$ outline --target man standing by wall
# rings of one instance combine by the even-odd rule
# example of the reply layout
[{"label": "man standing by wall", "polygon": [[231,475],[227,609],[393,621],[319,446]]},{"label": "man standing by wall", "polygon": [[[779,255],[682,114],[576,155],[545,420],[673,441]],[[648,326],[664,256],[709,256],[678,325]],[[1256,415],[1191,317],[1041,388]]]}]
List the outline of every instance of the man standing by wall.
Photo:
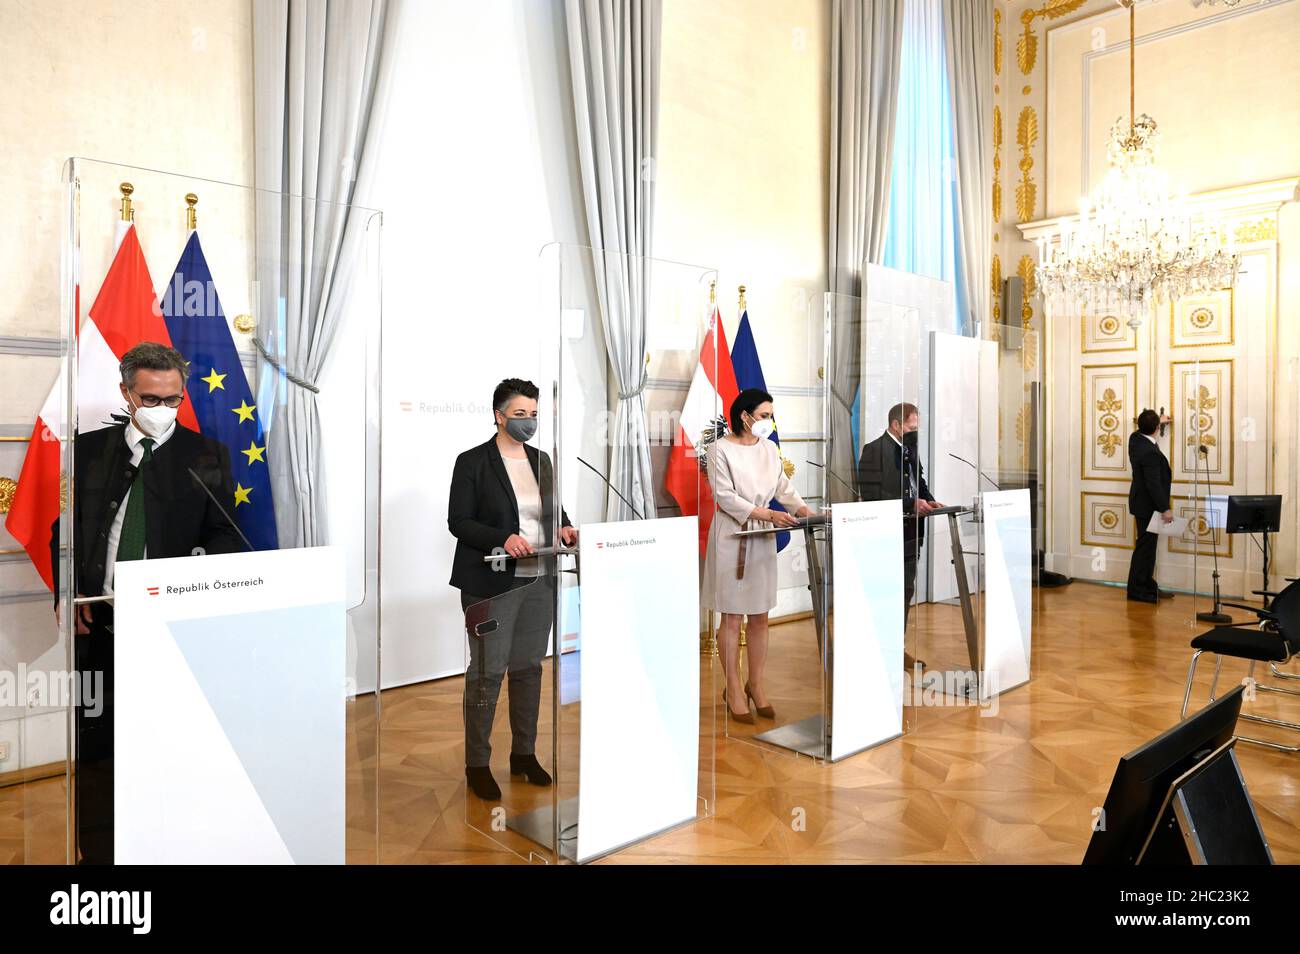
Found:
[{"label": "man standing by wall", "polygon": [[1136,545],[1130,565],[1127,587],[1127,598],[1132,601],[1156,603],[1160,597],[1171,597],[1172,593],[1159,590],[1154,574],[1159,536],[1147,530],[1153,514],[1160,513],[1164,522],[1169,523],[1173,518],[1170,499],[1172,476],[1170,463],[1158,446],[1156,434],[1158,429],[1170,422],[1169,417],[1145,408],[1137,418],[1138,429],[1129,437],[1128,452],[1132,475],[1129,508],[1136,521]]}]

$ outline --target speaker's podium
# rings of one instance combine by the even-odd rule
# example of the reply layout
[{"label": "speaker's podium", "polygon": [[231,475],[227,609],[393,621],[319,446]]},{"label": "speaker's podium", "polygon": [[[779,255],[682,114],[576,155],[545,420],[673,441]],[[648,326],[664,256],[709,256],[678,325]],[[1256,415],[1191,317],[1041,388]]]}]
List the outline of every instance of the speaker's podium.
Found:
[{"label": "speaker's podium", "polygon": [[[486,709],[510,664],[511,646],[501,644],[537,625],[529,616],[559,606],[559,633],[577,633],[565,651],[554,656],[550,762],[554,767],[555,788],[508,782],[502,803],[470,816],[474,823],[519,834],[538,848],[514,848],[533,853],[538,859],[585,862],[696,818],[699,808],[700,684],[698,576],[694,567],[698,537],[696,517],[585,524],[577,548],[542,548],[537,553],[548,570],[502,595],[470,606],[466,612],[468,638],[481,642],[467,670],[466,726]],[[576,628],[569,609],[580,591],[581,611]],[[517,684],[511,683],[509,706],[517,706]],[[512,722],[529,714],[512,711]]]},{"label": "speaker's podium", "polygon": [[[711,813],[714,801],[713,709],[700,703],[713,697],[712,659],[700,652],[700,525],[695,508],[703,481],[693,447],[678,425],[682,396],[677,388],[655,389],[655,379],[673,380],[716,362],[710,313],[711,269],[553,243],[541,251],[539,308],[544,338],[529,376],[539,385],[538,432],[531,442],[553,462],[554,480],[540,491],[549,496],[552,521],[539,561],[500,595],[467,608],[465,722],[475,759],[486,759],[503,795],[496,801],[465,792],[465,818],[470,827],[528,862],[585,863]],[[514,745],[528,746],[552,780],[511,773],[510,755]],[[709,415],[716,409],[715,392],[693,393]],[[578,530],[576,545],[566,544],[560,531],[566,521]],[[540,686],[527,664],[529,652],[541,657]],[[516,572],[514,561],[500,560],[502,571]]]},{"label": "speaker's podium", "polygon": [[[813,623],[826,677],[822,710],[752,736],[755,740],[833,762],[902,734],[903,687],[902,512],[900,500],[836,504],[829,513],[799,520],[798,528],[804,537],[813,607]],[[738,531],[738,538],[764,537],[779,532],[777,527]],[[830,571],[822,566],[822,550],[830,552]]]},{"label": "speaker's podium", "polygon": [[114,748],[113,757],[115,862],[121,864],[344,864],[348,700],[346,583],[343,547],[322,547],[123,562],[116,565],[114,635]]}]

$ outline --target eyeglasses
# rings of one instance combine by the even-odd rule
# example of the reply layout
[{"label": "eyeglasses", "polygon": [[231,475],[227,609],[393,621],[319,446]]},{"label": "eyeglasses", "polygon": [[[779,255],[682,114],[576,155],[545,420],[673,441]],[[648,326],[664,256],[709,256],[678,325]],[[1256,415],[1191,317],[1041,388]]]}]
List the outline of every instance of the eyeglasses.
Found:
[{"label": "eyeglasses", "polygon": [[164,405],[169,408],[177,408],[183,403],[185,396],[184,394],[170,396],[165,398],[160,398],[154,395],[139,395],[138,402],[141,407],[152,408]]}]

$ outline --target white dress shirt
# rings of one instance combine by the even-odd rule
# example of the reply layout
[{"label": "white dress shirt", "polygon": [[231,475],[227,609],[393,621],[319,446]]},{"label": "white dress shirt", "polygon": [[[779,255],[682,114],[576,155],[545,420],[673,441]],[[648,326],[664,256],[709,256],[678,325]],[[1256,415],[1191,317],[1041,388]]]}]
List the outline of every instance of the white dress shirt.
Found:
[{"label": "white dress shirt", "polygon": [[[105,567],[104,595],[112,595],[115,563],[123,524],[130,496],[130,485],[120,502],[109,531]],[[130,452],[130,462],[133,467],[138,467],[143,457],[144,450],[140,442],[150,436],[139,429],[132,419],[124,429],[124,438]],[[176,425],[174,421],[160,437],[154,438],[154,454],[167,441],[174,432]]]}]

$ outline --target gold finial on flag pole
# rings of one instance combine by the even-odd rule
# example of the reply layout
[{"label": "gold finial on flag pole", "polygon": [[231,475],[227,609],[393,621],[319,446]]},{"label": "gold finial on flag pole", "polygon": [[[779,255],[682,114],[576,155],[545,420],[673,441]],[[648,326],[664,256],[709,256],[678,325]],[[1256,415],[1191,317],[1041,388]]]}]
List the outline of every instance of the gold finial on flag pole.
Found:
[{"label": "gold finial on flag pole", "polygon": [[193,192],[186,194],[185,199],[187,205],[186,216],[186,225],[188,230],[196,230],[196,211],[195,207],[199,197]]},{"label": "gold finial on flag pole", "polygon": [[716,280],[712,280],[710,283],[710,305],[714,305],[716,302]]},{"label": "gold finial on flag pole", "polygon": [[746,286],[742,285],[738,286],[739,297],[738,308],[741,313],[745,312],[747,307],[746,302]]},{"label": "gold finial on flag pole", "polygon": [[134,188],[132,184],[128,182],[122,182],[119,186],[121,194],[121,220],[127,222],[133,222],[133,212],[131,196],[133,194]]}]

